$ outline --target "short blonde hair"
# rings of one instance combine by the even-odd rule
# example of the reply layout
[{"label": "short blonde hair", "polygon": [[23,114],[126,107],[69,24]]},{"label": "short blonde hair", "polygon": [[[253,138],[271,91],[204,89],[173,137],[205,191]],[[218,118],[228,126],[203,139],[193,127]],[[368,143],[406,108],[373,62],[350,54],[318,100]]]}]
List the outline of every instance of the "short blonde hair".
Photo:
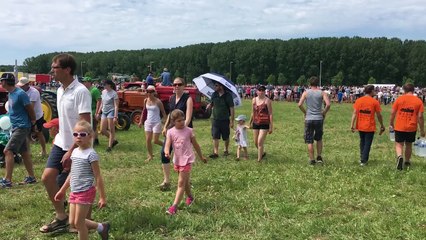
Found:
[{"label": "short blonde hair", "polygon": [[79,126],[77,127],[82,127],[86,132],[93,136],[94,132],[94,131],[90,123],[85,120],[81,120],[77,122],[75,126],[75,127]]}]

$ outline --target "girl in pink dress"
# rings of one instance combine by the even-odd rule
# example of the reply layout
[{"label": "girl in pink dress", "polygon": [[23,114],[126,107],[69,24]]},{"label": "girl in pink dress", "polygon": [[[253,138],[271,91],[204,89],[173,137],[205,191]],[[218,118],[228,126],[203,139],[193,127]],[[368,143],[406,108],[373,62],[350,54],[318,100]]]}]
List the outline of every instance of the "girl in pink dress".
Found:
[{"label": "girl in pink dress", "polygon": [[190,206],[194,200],[191,190],[190,179],[190,173],[192,168],[192,164],[195,160],[195,156],[193,150],[194,147],[198,155],[205,163],[207,162],[206,158],[202,154],[201,149],[195,138],[193,130],[185,125],[185,115],[181,110],[175,109],[170,115],[170,121],[173,127],[167,131],[166,142],[164,152],[166,157],[170,158],[170,147],[173,146],[174,152],[173,156],[174,170],[179,173],[178,186],[174,202],[167,211],[167,214],[172,215],[176,214],[178,205],[183,198],[184,192],[188,196],[185,202],[187,206]]}]

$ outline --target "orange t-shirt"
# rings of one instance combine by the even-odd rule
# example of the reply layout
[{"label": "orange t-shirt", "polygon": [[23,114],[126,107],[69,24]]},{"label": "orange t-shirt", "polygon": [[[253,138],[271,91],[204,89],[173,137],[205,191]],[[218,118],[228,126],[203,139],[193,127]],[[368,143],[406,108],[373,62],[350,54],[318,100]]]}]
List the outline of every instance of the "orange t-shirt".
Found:
[{"label": "orange t-shirt", "polygon": [[354,110],[356,110],[357,117],[356,128],[358,131],[367,132],[375,132],[376,128],[375,115],[376,112],[381,112],[381,108],[379,102],[375,99],[370,96],[365,96],[356,100],[355,104],[353,106]]},{"label": "orange t-shirt", "polygon": [[423,102],[419,98],[415,96],[410,94],[406,94],[397,98],[395,102],[392,107],[392,108],[396,113],[395,130],[403,132],[414,132],[417,130],[418,114],[419,112],[423,113],[424,109]]}]

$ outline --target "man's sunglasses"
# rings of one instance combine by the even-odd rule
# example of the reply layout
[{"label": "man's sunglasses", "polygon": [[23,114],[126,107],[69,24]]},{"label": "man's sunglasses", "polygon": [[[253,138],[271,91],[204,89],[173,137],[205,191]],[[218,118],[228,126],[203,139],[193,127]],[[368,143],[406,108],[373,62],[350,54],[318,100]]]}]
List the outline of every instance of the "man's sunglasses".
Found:
[{"label": "man's sunglasses", "polygon": [[174,83],[173,86],[183,86],[183,83]]}]

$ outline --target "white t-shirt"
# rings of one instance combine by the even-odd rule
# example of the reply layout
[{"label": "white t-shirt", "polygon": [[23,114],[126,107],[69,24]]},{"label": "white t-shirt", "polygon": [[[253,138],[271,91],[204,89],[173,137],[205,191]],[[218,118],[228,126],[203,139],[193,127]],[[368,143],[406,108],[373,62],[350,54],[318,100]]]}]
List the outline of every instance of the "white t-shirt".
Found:
[{"label": "white t-shirt", "polygon": [[71,148],[74,143],[72,134],[74,128],[76,124],[80,119],[80,114],[87,113],[91,113],[91,104],[92,100],[91,95],[89,91],[84,85],[80,83],[75,79],[65,90],[62,85],[58,88],[57,93],[57,107],[58,111],[59,123],[59,133],[55,136],[54,144],[63,149],[61,150],[67,151]]},{"label": "white t-shirt", "polygon": [[34,107],[35,114],[36,116],[36,120],[41,119],[39,118],[43,117],[43,113],[41,103],[41,99],[39,91],[33,87],[30,86],[27,92],[25,93],[27,94],[29,98],[31,103],[33,103]]}]

